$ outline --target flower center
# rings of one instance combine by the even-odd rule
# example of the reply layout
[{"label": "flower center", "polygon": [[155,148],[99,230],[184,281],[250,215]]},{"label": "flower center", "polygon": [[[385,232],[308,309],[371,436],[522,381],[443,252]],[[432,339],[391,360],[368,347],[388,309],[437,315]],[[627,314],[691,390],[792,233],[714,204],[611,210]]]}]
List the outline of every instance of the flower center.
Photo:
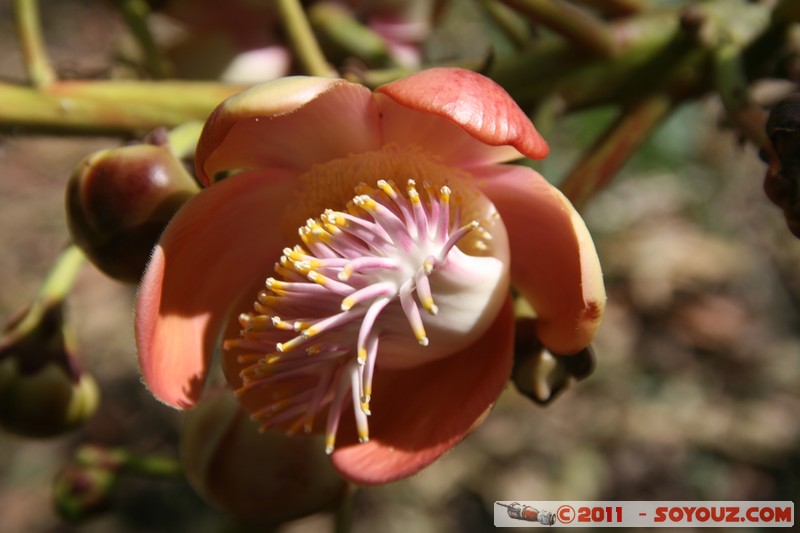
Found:
[{"label": "flower center", "polygon": [[[437,187],[425,182],[419,190],[415,180],[408,180],[403,189],[391,181],[379,180],[373,186],[362,183],[355,188],[355,195],[342,211],[327,209],[317,219],[310,219],[298,230],[302,244],[285,249],[251,313],[240,314],[241,338],[226,340],[224,349],[236,352],[242,384],[236,395],[268,391],[266,404],[251,413],[265,428],[276,427],[292,432],[311,431],[316,415],[327,407],[326,452],[332,454],[339,422],[346,405],[351,399],[360,443],[369,440],[368,419],[375,371],[414,367],[458,353],[476,341],[492,324],[508,292],[508,242],[505,228],[490,201],[459,179]],[[460,217],[464,210],[476,217],[463,223]],[[471,203],[465,210],[463,197]]]}]

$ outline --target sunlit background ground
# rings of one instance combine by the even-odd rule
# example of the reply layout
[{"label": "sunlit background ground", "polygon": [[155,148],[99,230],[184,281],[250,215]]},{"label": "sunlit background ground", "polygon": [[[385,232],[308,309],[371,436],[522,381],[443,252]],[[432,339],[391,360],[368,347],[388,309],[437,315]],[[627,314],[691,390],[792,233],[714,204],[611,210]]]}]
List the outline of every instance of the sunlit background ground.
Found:
[{"label": "sunlit background ground", "polygon": [[[743,146],[720,122],[721,113],[715,101],[704,101],[684,107],[662,127],[608,189],[596,197],[585,213],[604,267],[609,298],[607,316],[596,342],[596,373],[544,409],[533,404],[509,386],[486,422],[454,451],[411,480],[357,493],[354,531],[474,532],[491,530],[494,500],[798,500],[800,485],[800,241],[791,237],[778,210],[768,203],[760,189],[765,167],[751,147]],[[0,532],[70,531],[52,510],[50,483],[79,443],[93,442],[174,456],[182,416],[156,403],[139,382],[132,336],[132,288],[113,282],[87,265],[70,302],[70,313],[79,328],[80,353],[99,380],[104,400],[96,417],[80,432],[50,441],[32,441],[0,433]],[[28,301],[68,237],[64,221],[63,188],[73,166],[90,151],[118,143],[113,139],[27,135],[23,131],[0,135],[0,316],[5,317]],[[125,477],[109,511],[79,526],[80,532],[221,531],[230,524],[224,516],[206,506],[185,483]],[[63,72],[84,76],[104,73],[122,25],[104,3],[85,0],[42,2],[45,29],[55,65]],[[608,116],[602,110],[569,117],[550,132],[551,155],[542,172],[556,183]],[[0,2],[0,77],[21,80],[23,71],[13,32],[9,1]],[[317,531],[329,526],[330,516],[322,514],[284,527],[286,531]]]}]

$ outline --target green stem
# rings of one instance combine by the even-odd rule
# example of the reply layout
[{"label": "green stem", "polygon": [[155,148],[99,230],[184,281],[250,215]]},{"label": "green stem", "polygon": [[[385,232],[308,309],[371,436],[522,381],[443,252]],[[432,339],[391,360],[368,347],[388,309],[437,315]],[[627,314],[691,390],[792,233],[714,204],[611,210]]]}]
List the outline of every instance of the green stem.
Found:
[{"label": "green stem", "polygon": [[486,13],[509,40],[518,51],[528,45],[531,36],[525,23],[519,16],[517,12],[513,10],[506,5],[496,0],[479,0],[480,5]]},{"label": "green stem", "polygon": [[314,35],[310,24],[299,0],[276,0],[278,11],[283,22],[288,39],[304,71],[311,75],[327,77],[335,77],[336,73],[328,63]]},{"label": "green stem", "polygon": [[353,57],[360,59],[371,66],[395,66],[385,42],[382,37],[372,30],[359,22],[347,8],[339,4],[323,1],[312,5],[308,10],[308,17],[311,24],[326,44],[330,43],[339,50]]},{"label": "green stem", "polygon": [[21,46],[30,82],[35,87],[43,87],[56,80],[56,75],[48,59],[44,40],[42,35],[38,4],[37,0],[14,0],[16,23],[21,42]]},{"label": "green stem", "polygon": [[164,60],[159,51],[155,41],[147,23],[147,18],[150,12],[150,6],[143,0],[117,0],[117,4],[123,15],[123,17],[131,32],[141,48],[147,69],[155,78],[162,79],[167,77],[167,67]]},{"label": "green stem", "polygon": [[81,447],[75,452],[75,463],[85,467],[101,468],[111,471],[160,478],[172,478],[181,476],[183,471],[179,461],[171,457],[156,455],[137,454],[123,447],[108,448],[104,446],[88,444]]},{"label": "green stem", "polygon": [[12,129],[19,132],[20,127],[53,132],[137,134],[160,126],[173,127],[192,120],[205,120],[210,112],[224,99],[241,91],[243,87],[207,82],[179,82],[113,81],[60,81],[38,90],[0,82],[0,129]]},{"label": "green stem", "polygon": [[182,159],[192,157],[195,153],[197,144],[204,125],[204,121],[191,121],[178,126],[168,132],[169,145],[170,149],[177,159]]},{"label": "green stem", "polygon": [[163,478],[176,478],[182,476],[183,470],[179,461],[173,458],[164,456],[128,454],[127,460],[124,465],[124,472],[150,477]]},{"label": "green stem", "polygon": [[610,181],[655,128],[669,115],[675,104],[672,98],[665,94],[661,93],[651,95],[629,108],[622,110],[619,117],[588,151],[581,161],[575,166],[561,184],[560,188],[578,210],[582,209],[593,196]]},{"label": "green stem", "polygon": [[566,3],[556,0],[500,0],[539,23],[562,35],[585,53],[598,57],[612,57],[615,52],[615,42],[608,27],[604,22],[588,13]]},{"label": "green stem", "polygon": [[39,291],[38,295],[38,299],[52,301],[65,299],[74,284],[76,277],[85,261],[85,257],[82,251],[74,244],[69,244],[61,253],[48,274]]},{"label": "green stem", "polygon": [[60,305],[66,298],[74,284],[76,278],[85,261],[85,256],[77,246],[70,244],[62,251],[49,271],[29,309],[25,313],[24,318],[13,327],[14,331],[22,332],[34,330],[43,319],[46,313],[55,306]]}]

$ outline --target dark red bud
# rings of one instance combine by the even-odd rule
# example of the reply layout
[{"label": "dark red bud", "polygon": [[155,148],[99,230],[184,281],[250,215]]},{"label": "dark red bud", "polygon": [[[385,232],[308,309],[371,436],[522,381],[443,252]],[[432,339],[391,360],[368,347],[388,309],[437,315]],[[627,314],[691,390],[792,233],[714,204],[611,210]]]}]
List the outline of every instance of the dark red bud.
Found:
[{"label": "dark red bud", "polygon": [[771,150],[766,150],[769,167],[764,180],[764,190],[769,199],[783,210],[789,228],[795,236],[800,237],[800,94],[793,94],[776,104],[772,110],[766,125],[766,131],[771,143]]},{"label": "dark red bud", "polygon": [[198,186],[179,160],[172,154],[168,147],[142,144],[101,151],[87,157],[77,166],[68,183],[66,201],[69,228],[75,242],[98,268],[113,278],[132,283],[138,282],[162,230],[182,204],[198,191]]}]

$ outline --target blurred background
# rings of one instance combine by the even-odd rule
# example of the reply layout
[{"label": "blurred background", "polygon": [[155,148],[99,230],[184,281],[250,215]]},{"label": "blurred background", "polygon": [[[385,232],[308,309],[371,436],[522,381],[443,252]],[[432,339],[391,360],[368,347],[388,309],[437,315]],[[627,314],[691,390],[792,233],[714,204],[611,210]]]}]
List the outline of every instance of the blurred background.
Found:
[{"label": "blurred background", "polygon": [[[361,490],[354,495],[353,531],[479,532],[492,530],[495,500],[799,500],[800,480],[800,243],[787,229],[781,211],[767,200],[761,188],[766,168],[755,149],[727,126],[719,100],[708,96],[683,105],[660,125],[611,183],[582,210],[601,257],[609,299],[606,317],[594,345],[597,365],[592,376],[568,389],[546,408],[533,403],[510,384],[486,422],[453,451],[416,476],[388,486]],[[229,518],[205,504],[182,479],[155,479],[132,475],[120,479],[107,510],[77,524],[66,523],[53,509],[52,482],[82,443],[123,446],[140,453],[176,456],[183,415],[157,403],[140,383],[132,334],[133,287],[113,281],[86,264],[68,301],[69,318],[77,328],[80,357],[98,380],[103,400],[96,415],[80,430],[52,440],[28,439],[0,432],[0,528],[3,532],[110,531],[124,532],[239,531]],[[30,301],[69,236],[65,225],[64,186],[75,165],[90,151],[121,144],[117,137],[49,135],[20,129],[3,130],[0,141],[0,317],[7,317]],[[113,3],[96,0],[44,0],[40,3],[43,29],[53,65],[62,77],[101,78],[129,68],[127,27]],[[539,170],[556,185],[615,116],[611,110],[601,107],[569,114],[546,129],[552,153]],[[494,38],[475,1],[452,0],[426,42],[427,58],[468,57]],[[6,81],[24,81],[25,71],[15,31],[10,0],[0,0],[0,77]],[[332,528],[333,514],[322,513],[278,527],[281,532],[324,531]]]}]

